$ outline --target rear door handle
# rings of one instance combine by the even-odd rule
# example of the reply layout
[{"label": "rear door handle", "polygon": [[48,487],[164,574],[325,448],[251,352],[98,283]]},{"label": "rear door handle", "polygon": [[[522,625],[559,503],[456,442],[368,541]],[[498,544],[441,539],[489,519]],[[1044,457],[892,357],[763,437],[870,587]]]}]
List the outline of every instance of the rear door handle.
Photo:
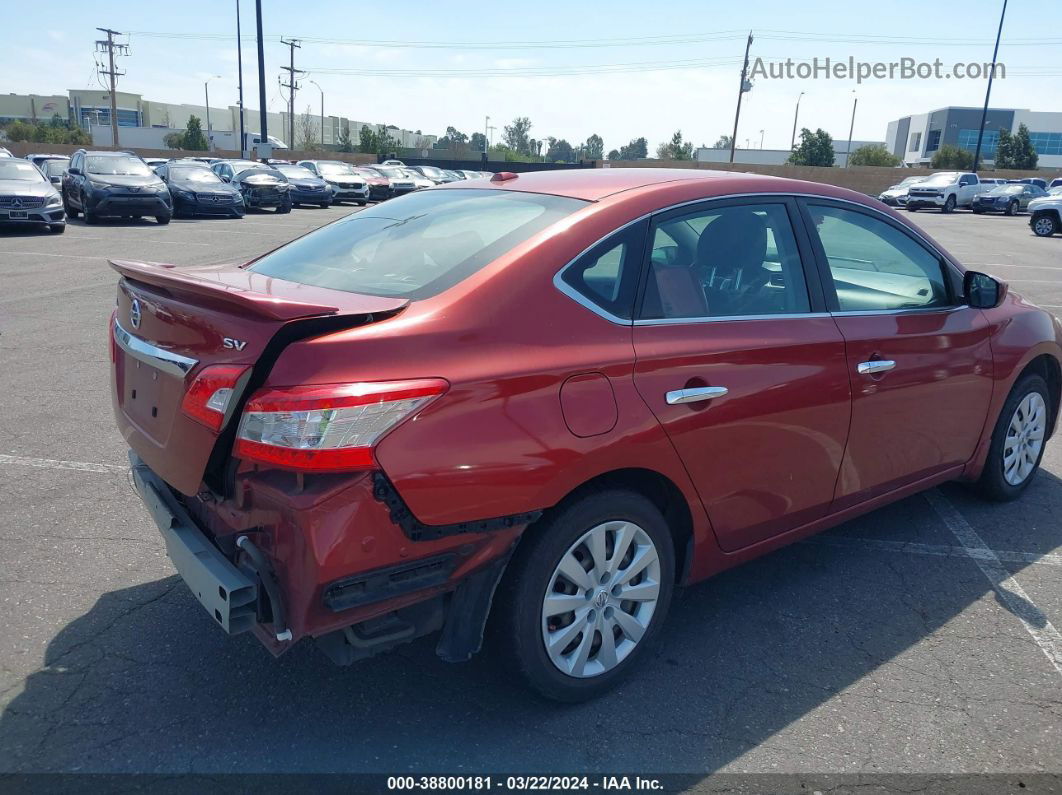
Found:
[{"label": "rear door handle", "polygon": [[860,375],[871,375],[885,372],[891,370],[896,367],[896,362],[892,360],[871,360],[873,361],[862,362],[857,365],[857,370]]},{"label": "rear door handle", "polygon": [[695,387],[670,391],[665,394],[666,402],[671,405],[700,402],[722,397],[728,394],[728,389],[725,387]]}]

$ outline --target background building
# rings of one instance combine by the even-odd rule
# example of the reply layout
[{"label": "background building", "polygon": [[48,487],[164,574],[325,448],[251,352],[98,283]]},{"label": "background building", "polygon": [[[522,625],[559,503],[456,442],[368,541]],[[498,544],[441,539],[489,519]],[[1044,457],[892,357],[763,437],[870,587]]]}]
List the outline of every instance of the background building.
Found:
[{"label": "background building", "polygon": [[[747,149],[737,148],[734,154],[734,162],[755,165],[784,165],[791,154],[791,150],[761,149]],[[706,147],[696,149],[694,157],[698,162],[719,163],[729,163],[730,152],[729,148],[721,149]],[[848,139],[834,140],[835,166],[842,167],[846,165],[848,149]],[[883,141],[868,141],[852,140],[850,149],[854,152],[863,146],[883,146]]]},{"label": "background building", "polygon": [[[941,146],[952,145],[975,152],[983,108],[947,107],[926,113],[906,116],[888,124],[886,147],[908,165],[928,165],[934,154]],[[1023,122],[1029,129],[1032,143],[1039,156],[1038,166],[1044,168],[1062,168],[1062,112],[1035,112],[1025,109],[990,109],[987,115],[982,146],[982,160],[990,163],[994,161],[1000,130],[1004,128],[1013,134]]]}]

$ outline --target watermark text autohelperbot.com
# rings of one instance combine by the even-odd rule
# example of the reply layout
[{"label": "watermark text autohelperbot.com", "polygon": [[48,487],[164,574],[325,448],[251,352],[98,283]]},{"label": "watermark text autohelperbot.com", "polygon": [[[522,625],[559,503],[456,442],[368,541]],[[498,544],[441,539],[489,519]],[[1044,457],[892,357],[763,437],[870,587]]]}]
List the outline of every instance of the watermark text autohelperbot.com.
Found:
[{"label": "watermark text autohelperbot.com", "polygon": [[761,56],[755,59],[748,76],[752,79],[776,80],[809,79],[854,80],[858,83],[871,79],[882,80],[910,80],[987,79],[993,72],[996,79],[1006,78],[1006,69],[1003,63],[961,62],[947,64],[938,58],[932,61],[920,61],[914,58],[906,57],[893,61],[876,62],[860,61],[851,56],[847,59],[815,58],[808,60],[765,61]]}]

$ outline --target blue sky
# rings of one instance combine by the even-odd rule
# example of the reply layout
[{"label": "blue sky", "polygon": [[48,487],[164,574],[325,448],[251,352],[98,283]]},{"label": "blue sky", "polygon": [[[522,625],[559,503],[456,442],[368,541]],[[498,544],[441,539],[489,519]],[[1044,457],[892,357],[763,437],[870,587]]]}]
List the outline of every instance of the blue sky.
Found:
[{"label": "blue sky", "polygon": [[[288,52],[274,37],[307,37],[295,60],[325,90],[325,112],[439,134],[450,124],[468,133],[484,128],[484,117],[490,114],[497,141],[503,125],[519,114],[532,118],[532,137],[561,136],[575,143],[597,132],[610,150],[636,136],[647,136],[652,148],[678,128],[697,145],[731,132],[738,75],[748,29],[754,32],[752,55],[770,61],[819,59],[893,61],[904,57],[945,63],[990,60],[1002,0],[967,0],[955,5],[901,0],[862,2],[671,0],[582,4],[541,0],[535,3],[360,3],[320,0],[298,3],[264,0],[266,79],[270,110],[282,109],[277,79]],[[236,103],[235,0],[171,3],[111,1],[104,4],[61,2],[49,7],[47,18],[30,25],[4,25],[0,31],[0,72],[5,92],[57,93],[97,85],[92,51],[98,25],[131,32],[119,88],[161,101],[202,103],[203,80],[211,75],[211,104]],[[859,96],[854,138],[883,141],[888,120],[948,105],[981,105],[985,93],[983,80],[873,80],[865,82],[821,80],[758,80],[744,104],[738,143],[770,148],[788,148],[796,98],[802,90],[800,126],[822,127],[841,140],[847,137],[853,96]],[[1000,55],[1009,75],[993,84],[993,106],[1062,111],[1062,3],[1057,0],[1011,0]],[[258,107],[253,0],[242,0],[245,86],[247,107]],[[319,89],[305,82],[296,104],[319,109]],[[590,41],[596,46],[568,46],[572,40]],[[190,39],[148,34],[192,34]],[[412,41],[451,46],[408,46]]]}]

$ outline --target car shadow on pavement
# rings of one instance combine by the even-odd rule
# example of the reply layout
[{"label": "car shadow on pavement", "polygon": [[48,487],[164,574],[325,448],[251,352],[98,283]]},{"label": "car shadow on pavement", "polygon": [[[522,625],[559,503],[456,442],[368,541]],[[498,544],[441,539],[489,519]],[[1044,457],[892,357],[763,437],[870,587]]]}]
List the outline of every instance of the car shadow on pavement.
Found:
[{"label": "car shadow on pavement", "polygon": [[[858,546],[866,538],[957,545],[923,496],[915,496],[833,530],[826,536],[848,544],[799,543],[679,593],[655,653],[627,683],[599,700],[571,707],[549,703],[528,694],[496,654],[486,651],[464,665],[448,665],[435,658],[431,638],[349,668],[336,668],[306,640],[276,661],[248,635],[229,638],[220,632],[175,576],[106,593],[47,644],[43,666],[31,674],[0,717],[0,771],[167,772],[333,771],[348,772],[711,772],[731,764],[798,721],[816,738],[835,735],[839,723],[858,731],[890,720],[913,748],[939,746],[935,709],[949,709],[949,699],[977,699],[982,679],[996,697],[1006,696],[987,649],[997,638],[1048,667],[1018,622],[995,608],[990,583],[971,558],[903,554]],[[956,485],[942,492],[986,538],[1044,555],[1060,543],[1050,506],[1062,504],[1062,481],[1042,471],[1021,502],[1003,506],[983,504]],[[813,767],[817,748],[789,748],[789,757]],[[1017,651],[1008,651],[997,664],[1013,667]],[[902,656],[891,676],[878,670]],[[974,620],[993,622],[972,631]]]}]

